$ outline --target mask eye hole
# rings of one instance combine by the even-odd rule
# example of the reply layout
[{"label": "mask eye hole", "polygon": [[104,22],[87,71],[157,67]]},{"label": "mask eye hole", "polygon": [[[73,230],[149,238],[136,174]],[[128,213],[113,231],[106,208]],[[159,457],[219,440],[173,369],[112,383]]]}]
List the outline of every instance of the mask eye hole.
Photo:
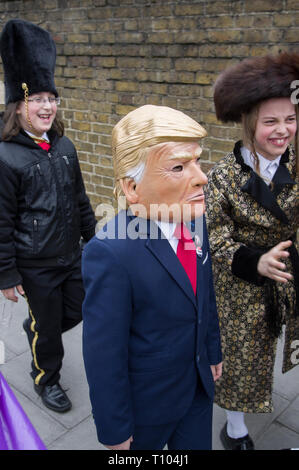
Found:
[{"label": "mask eye hole", "polygon": [[181,172],[183,169],[183,165],[177,165],[171,169],[173,170],[171,171],[176,172]]}]

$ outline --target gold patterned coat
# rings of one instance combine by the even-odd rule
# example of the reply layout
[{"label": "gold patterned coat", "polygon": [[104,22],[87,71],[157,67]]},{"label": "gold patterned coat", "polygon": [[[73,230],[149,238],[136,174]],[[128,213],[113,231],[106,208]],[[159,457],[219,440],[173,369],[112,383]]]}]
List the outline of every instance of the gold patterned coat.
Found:
[{"label": "gold patterned coat", "polygon": [[[265,317],[267,305],[265,293],[268,280],[257,273],[257,263],[260,256],[278,243],[292,238],[298,250],[298,241],[296,235],[299,223],[298,185],[295,181],[296,159],[292,148],[287,149],[274,176],[271,188],[248,166],[244,163],[240,150],[242,144],[239,140],[236,144],[233,152],[229,154],[210,171],[206,195],[208,228],[213,261],[214,279],[222,340],[224,367],[222,378],[216,382],[215,402],[221,407],[235,411],[252,412],[269,412],[273,411],[272,396],[273,373],[277,339],[270,329]],[[295,340],[299,340],[299,317],[295,314],[296,294],[296,281],[289,281],[286,285],[273,282],[275,286],[282,322],[286,324],[283,364],[283,373],[296,365],[293,360]],[[286,262],[288,272],[294,273],[294,264],[289,256]],[[298,268],[298,253],[295,249],[295,262]]]}]

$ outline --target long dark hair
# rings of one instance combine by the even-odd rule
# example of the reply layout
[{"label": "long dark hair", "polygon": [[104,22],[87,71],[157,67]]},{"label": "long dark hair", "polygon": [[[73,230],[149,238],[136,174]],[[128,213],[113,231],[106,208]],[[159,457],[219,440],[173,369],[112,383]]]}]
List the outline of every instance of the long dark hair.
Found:
[{"label": "long dark hair", "polygon": [[[14,136],[18,135],[22,128],[20,124],[18,116],[16,112],[18,107],[21,102],[19,100],[18,102],[10,103],[7,105],[2,117],[3,125],[1,134],[1,139],[4,141],[8,141]],[[61,138],[64,134],[64,125],[61,119],[57,113],[53,123],[51,129],[55,131]]]}]

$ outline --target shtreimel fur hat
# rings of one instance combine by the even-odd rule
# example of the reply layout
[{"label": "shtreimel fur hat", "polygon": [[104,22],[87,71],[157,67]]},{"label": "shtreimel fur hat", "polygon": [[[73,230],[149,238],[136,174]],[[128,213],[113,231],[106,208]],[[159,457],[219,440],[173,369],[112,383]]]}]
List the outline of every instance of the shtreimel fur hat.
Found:
[{"label": "shtreimel fur hat", "polygon": [[3,29],[0,40],[0,50],[4,69],[5,79],[5,96],[6,104],[24,99],[24,88],[23,83],[27,85],[28,95],[44,91],[50,92],[58,96],[55,86],[54,79],[54,75],[56,59],[56,49],[54,41],[48,32],[38,26],[26,21],[18,19],[14,19],[7,22]]},{"label": "shtreimel fur hat", "polygon": [[259,102],[267,99],[279,97],[290,97],[293,91],[291,87],[292,82],[299,79],[299,54],[285,52],[275,56],[268,55],[266,56],[246,59],[239,63],[223,71],[216,81],[214,89],[214,100],[217,119],[224,122],[240,122],[243,113],[247,113]]}]

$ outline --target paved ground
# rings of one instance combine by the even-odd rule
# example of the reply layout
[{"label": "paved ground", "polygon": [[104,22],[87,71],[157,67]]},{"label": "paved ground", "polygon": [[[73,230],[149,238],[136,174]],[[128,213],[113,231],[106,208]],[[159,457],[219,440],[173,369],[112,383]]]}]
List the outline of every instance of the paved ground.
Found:
[{"label": "paved ground", "polygon": [[[88,391],[83,365],[81,343],[81,325],[64,334],[65,356],[62,372],[61,385],[67,392],[73,404],[72,410],[65,414],[59,414],[46,409],[33,389],[31,376],[29,376],[31,357],[26,336],[22,328],[22,323],[27,314],[26,302],[20,297],[18,304],[7,303],[0,299],[0,361],[1,359],[1,343],[5,350],[5,362],[0,365],[0,369],[46,446],[50,450],[100,450],[105,448],[97,440],[89,402]],[[281,370],[281,352],[282,346],[280,342],[275,371],[274,394],[275,411],[271,414],[250,415],[246,421],[251,435],[255,442],[257,450],[278,450],[288,448],[299,448],[299,367],[295,367],[292,371],[282,375]],[[221,450],[222,446],[219,439],[219,432],[225,421],[225,412],[215,405],[214,416],[214,423],[213,446],[214,450]]]}]

